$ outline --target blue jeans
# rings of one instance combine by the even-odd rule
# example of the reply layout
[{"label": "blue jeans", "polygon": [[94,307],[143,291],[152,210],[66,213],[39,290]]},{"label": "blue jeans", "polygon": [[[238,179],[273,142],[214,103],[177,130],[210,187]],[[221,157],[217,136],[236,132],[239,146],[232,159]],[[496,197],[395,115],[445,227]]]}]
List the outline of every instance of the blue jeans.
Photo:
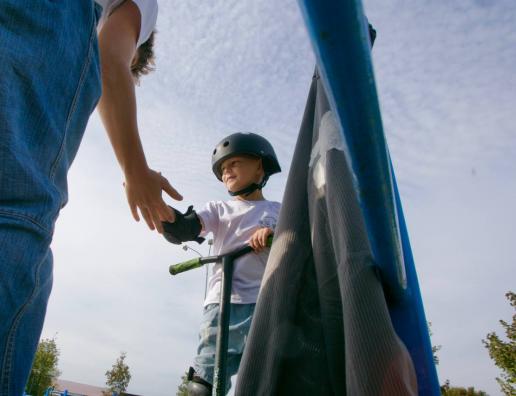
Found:
[{"label": "blue jeans", "polygon": [[67,202],[67,172],[75,156],[88,120],[100,96],[100,69],[96,33],[96,24],[101,10],[92,0],[70,1],[36,1],[0,0],[0,396],[21,396],[24,390],[43,325],[48,300],[52,285],[52,254],[49,248],[55,223],[60,210]]},{"label": "blue jeans", "polygon": [[[255,308],[255,304],[230,304],[230,318],[228,342],[228,353],[226,383],[226,393],[231,386],[231,376],[237,374]],[[217,331],[219,312],[219,304],[209,304],[204,308],[203,319],[200,329],[198,350],[197,355],[194,360],[194,368],[197,374],[206,381],[213,384],[214,367],[215,361]]]}]

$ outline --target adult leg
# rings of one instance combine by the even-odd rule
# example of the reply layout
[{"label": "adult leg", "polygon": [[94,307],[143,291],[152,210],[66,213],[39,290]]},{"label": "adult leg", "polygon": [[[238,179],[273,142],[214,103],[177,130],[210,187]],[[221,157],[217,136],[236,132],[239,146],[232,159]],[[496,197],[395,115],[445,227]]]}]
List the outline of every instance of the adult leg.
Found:
[{"label": "adult leg", "polygon": [[29,223],[23,219],[0,217],[0,246],[2,246],[0,284],[0,305],[1,357],[0,396],[14,395],[18,396],[22,394],[32,362],[44,319],[48,299],[52,285],[52,255],[48,247],[50,237],[37,226]]},{"label": "adult leg", "polygon": [[100,76],[95,28],[99,10],[91,0],[63,2],[37,1],[27,3],[16,0],[1,0],[0,5],[0,120],[0,371],[0,396],[21,396],[28,377],[43,324],[48,299],[52,284],[52,255],[49,248],[56,218],[67,200],[67,172],[77,150],[89,116],[94,108],[100,94]]}]

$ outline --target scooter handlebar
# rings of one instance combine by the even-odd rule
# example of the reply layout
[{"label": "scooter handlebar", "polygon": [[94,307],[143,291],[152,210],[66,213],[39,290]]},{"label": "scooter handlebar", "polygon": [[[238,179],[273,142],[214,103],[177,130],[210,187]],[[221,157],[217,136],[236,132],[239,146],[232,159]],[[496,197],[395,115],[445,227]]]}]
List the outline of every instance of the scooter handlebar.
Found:
[{"label": "scooter handlebar", "polygon": [[[222,258],[222,256],[213,256],[205,258],[201,257],[196,258],[169,266],[169,271],[171,275],[176,275],[180,273],[200,267],[207,263],[216,261]],[[228,254],[231,255],[236,255],[236,257],[251,252],[252,250],[249,245],[247,245]],[[273,235],[270,235],[267,239],[267,247],[271,247],[273,238]]]}]

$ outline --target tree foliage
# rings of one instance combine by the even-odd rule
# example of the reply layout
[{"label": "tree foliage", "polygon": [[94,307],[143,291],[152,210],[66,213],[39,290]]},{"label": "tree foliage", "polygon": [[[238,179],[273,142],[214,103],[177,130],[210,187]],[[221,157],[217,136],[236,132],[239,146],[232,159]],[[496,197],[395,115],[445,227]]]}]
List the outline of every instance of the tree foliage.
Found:
[{"label": "tree foliage", "polygon": [[129,366],[125,363],[126,353],[122,351],[120,355],[112,366],[111,370],[106,371],[105,376],[106,374],[107,381],[106,379],[107,391],[102,392],[106,396],[111,396],[114,392],[117,396],[123,394],[126,390],[129,384],[131,377]]},{"label": "tree foliage", "polygon": [[445,384],[440,387],[442,396],[488,396],[484,391],[477,391],[472,387],[465,388],[461,387],[454,387],[450,386],[450,381],[446,380]]},{"label": "tree foliage", "polygon": [[181,377],[181,382],[179,386],[177,391],[176,396],[188,396],[188,388],[187,390],[188,382],[188,374],[186,371]]},{"label": "tree foliage", "polygon": [[[481,340],[488,350],[491,358],[494,362],[502,371],[502,375],[496,379],[500,386],[502,391],[505,395],[512,396],[516,395],[516,311],[512,318],[512,323],[510,324],[503,320],[499,321],[504,329],[506,335],[507,341],[502,340],[494,331],[487,335],[486,340]],[[516,310],[516,293],[509,291],[505,296],[509,301],[510,305]]]},{"label": "tree foliage", "polygon": [[[432,351],[434,364],[437,365],[439,364],[439,357],[437,356],[437,352],[443,347],[440,345],[432,345]],[[431,322],[428,322],[428,328],[430,337],[434,336],[433,335],[431,328],[432,324]]]},{"label": "tree foliage", "polygon": [[53,386],[60,373],[58,367],[59,351],[55,339],[42,339],[38,345],[30,375],[27,384],[25,392],[30,395],[41,395],[45,393],[46,389]]}]

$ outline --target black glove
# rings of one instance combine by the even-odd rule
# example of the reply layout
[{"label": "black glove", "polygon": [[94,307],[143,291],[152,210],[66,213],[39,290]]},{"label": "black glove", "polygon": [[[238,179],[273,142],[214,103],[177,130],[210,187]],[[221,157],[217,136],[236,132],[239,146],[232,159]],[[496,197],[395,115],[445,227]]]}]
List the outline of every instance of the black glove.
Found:
[{"label": "black glove", "polygon": [[202,227],[199,217],[193,209],[193,206],[189,206],[186,212],[183,214],[173,208],[176,220],[172,223],[168,222],[162,222],[164,230],[164,237],[171,243],[180,245],[181,243],[189,241],[194,241],[200,244],[206,239],[199,237]]}]

